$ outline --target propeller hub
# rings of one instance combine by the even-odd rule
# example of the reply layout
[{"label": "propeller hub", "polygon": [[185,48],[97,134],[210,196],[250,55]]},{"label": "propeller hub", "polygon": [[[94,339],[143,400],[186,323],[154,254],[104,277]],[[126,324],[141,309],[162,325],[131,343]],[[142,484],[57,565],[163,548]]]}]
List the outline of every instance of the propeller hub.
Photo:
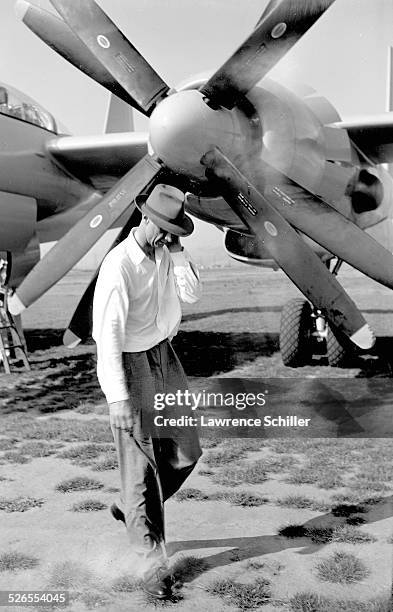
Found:
[{"label": "propeller hub", "polygon": [[234,153],[244,147],[245,136],[240,111],[231,111],[221,108],[215,110],[208,106],[201,92],[194,90],[186,90],[174,94],[163,100],[152,113],[150,123],[149,141],[154,152],[171,170],[194,178],[205,179],[205,169],[200,162],[203,155],[216,146],[232,158]]}]

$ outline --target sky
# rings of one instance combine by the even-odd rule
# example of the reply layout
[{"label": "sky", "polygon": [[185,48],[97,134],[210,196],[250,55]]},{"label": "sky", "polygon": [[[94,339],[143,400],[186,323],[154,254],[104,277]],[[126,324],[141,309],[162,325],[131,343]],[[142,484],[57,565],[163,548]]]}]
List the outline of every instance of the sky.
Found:
[{"label": "sky", "polygon": [[[282,82],[291,79],[307,83],[329,98],[343,117],[384,112],[386,103],[386,71],[388,46],[393,44],[393,0],[336,0],[322,18],[274,69],[269,76]],[[267,4],[266,0],[135,0],[98,0],[101,6],[171,87],[195,74],[215,69],[222,64],[248,35]],[[75,135],[102,133],[108,97],[107,91],[58,56],[18,21],[14,11],[14,0],[0,0],[0,80],[26,93],[46,108]],[[207,230],[203,225],[202,237],[206,242],[217,241],[216,229]],[[136,129],[146,130],[148,125],[144,117],[136,113]],[[47,0],[36,0],[35,4],[47,9],[53,10]]]}]

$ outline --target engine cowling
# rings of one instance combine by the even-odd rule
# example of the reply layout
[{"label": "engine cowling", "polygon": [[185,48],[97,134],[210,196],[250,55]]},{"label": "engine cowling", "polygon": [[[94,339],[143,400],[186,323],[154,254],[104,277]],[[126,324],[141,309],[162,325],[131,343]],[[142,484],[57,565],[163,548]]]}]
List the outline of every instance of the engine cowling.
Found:
[{"label": "engine cowling", "polygon": [[[257,241],[253,235],[229,229],[225,232],[224,245],[226,251],[229,256],[237,261],[251,265],[269,268],[276,270],[280,269],[279,267],[269,252],[261,243]],[[301,234],[303,239],[325,264],[335,256],[306,236]]]},{"label": "engine cowling", "polygon": [[240,262],[258,266],[271,268],[278,270],[279,268],[276,263],[272,258],[270,254],[261,244],[257,242],[254,236],[229,229],[226,231],[224,241],[224,246],[227,253],[230,257]]}]

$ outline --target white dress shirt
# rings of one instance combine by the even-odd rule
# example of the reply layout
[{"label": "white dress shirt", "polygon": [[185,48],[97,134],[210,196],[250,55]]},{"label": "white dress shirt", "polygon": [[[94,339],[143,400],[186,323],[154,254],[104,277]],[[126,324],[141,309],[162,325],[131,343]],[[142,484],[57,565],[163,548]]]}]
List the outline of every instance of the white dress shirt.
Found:
[{"label": "white dress shirt", "polygon": [[129,237],[108,253],[101,266],[96,286],[93,305],[93,337],[97,345],[97,376],[108,403],[124,400],[129,398],[122,362],[122,352],[138,352],[148,350],[166,338],[171,338],[177,333],[181,318],[180,300],[190,303],[196,302],[201,296],[201,286],[198,271],[186,251],[170,253],[166,247],[155,249],[155,262],[148,257],[138,244],[132,231]]}]

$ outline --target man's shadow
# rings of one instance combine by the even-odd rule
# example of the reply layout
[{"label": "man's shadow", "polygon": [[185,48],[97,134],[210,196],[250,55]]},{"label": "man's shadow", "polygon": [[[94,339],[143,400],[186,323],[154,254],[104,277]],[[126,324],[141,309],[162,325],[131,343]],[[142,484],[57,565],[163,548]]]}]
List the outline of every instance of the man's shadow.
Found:
[{"label": "man's shadow", "polygon": [[[229,565],[236,562],[254,558],[292,548],[302,548],[297,553],[302,555],[313,554],[329,543],[329,540],[322,542],[313,542],[309,536],[289,537],[278,534],[247,537],[240,537],[205,540],[190,540],[171,542],[167,544],[168,555],[171,556],[178,552],[206,548],[226,548],[230,549],[203,558],[208,570]],[[381,500],[377,503],[368,503],[360,504],[356,507],[348,504],[335,505],[330,512],[313,518],[303,524],[298,526],[294,533],[320,528],[325,529],[347,524],[354,518],[361,516],[363,525],[372,523],[389,518],[393,516],[393,495]],[[187,579],[192,580],[196,575],[192,575]]]}]

